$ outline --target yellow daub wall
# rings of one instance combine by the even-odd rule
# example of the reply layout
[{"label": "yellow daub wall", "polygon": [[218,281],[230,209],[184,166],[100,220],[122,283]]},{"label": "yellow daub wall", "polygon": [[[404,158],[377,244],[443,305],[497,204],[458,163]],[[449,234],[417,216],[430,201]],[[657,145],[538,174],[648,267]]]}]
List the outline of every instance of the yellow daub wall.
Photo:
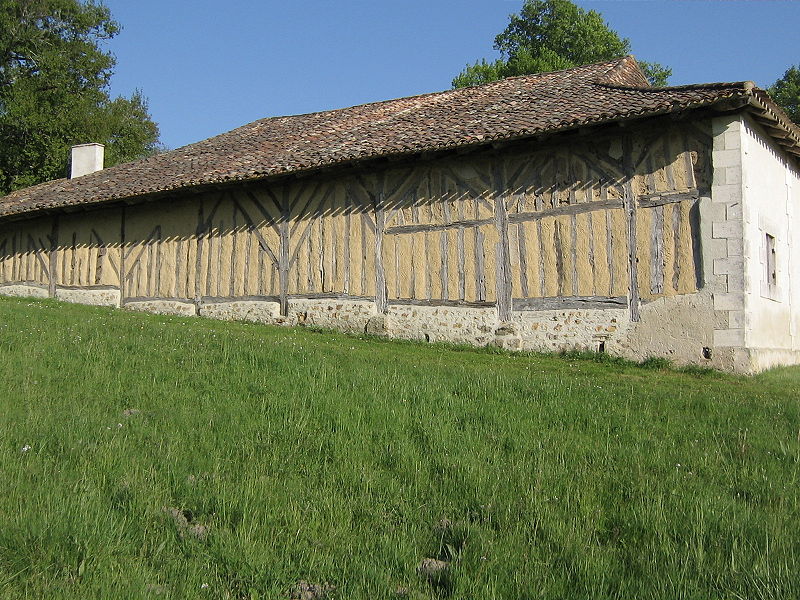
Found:
[{"label": "yellow daub wall", "polygon": [[22,282],[40,284],[45,286],[49,285],[49,265],[51,224],[49,220],[20,221],[11,227],[7,226],[0,231],[0,279],[3,283],[10,282]]},{"label": "yellow daub wall", "polygon": [[387,301],[494,303],[509,290],[514,299],[565,297],[622,297],[630,294],[629,220],[635,224],[638,294],[643,299],[690,293],[697,289],[697,195],[708,186],[708,142],[701,127],[685,124],[635,133],[624,143],[621,138],[583,139],[567,144],[417,162],[406,166],[342,175],[313,176],[291,182],[233,185],[221,190],[124,207],[51,216],[0,224],[0,283],[28,282],[45,286],[122,287],[123,300],[166,298],[193,301],[212,298],[341,296],[375,298],[384,286]]},{"label": "yellow daub wall", "polygon": [[84,213],[76,213],[60,216],[55,229],[58,241],[56,248],[57,257],[55,283],[60,286],[90,287],[95,286],[119,286],[120,276],[120,255],[121,209]]}]

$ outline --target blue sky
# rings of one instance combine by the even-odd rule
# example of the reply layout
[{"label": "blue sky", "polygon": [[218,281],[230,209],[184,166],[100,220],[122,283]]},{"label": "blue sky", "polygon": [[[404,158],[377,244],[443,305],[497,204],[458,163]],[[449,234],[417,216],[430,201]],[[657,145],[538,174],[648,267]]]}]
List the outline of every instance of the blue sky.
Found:
[{"label": "blue sky", "polygon": [[[111,93],[128,95],[138,87],[149,100],[151,113],[161,128],[162,142],[171,149],[197,141],[263,117],[311,112],[447,89],[453,77],[469,62],[498,56],[492,49],[493,37],[505,28],[510,13],[519,11],[523,0],[407,0],[388,2],[377,0],[290,0],[286,1],[204,0],[105,0],[113,15],[123,26],[122,33],[107,45],[118,60]],[[800,63],[800,0],[594,0],[576,2],[585,8],[597,10],[617,33],[630,39],[636,57],[662,63],[674,68],[670,84],[750,80],[763,87],[770,85],[791,65]]]}]

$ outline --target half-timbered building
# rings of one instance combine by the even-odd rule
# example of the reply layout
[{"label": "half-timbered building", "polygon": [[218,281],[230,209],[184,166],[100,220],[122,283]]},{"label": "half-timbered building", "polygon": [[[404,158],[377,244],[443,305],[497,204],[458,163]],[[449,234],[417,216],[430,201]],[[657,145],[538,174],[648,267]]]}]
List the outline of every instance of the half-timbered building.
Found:
[{"label": "half-timbered building", "polygon": [[800,235],[796,214],[800,206],[800,131],[763,91],[748,82],[651,88],[632,56],[563,71],[508,79],[484,85],[312,114],[264,119],[196,144],[134,162],[94,171],[100,148],[91,144],[74,149],[73,177],[20,190],[0,199],[0,293],[36,296],[159,312],[294,325],[306,324],[399,337],[538,350],[591,349],[639,359],[651,356],[745,372],[800,360]]}]

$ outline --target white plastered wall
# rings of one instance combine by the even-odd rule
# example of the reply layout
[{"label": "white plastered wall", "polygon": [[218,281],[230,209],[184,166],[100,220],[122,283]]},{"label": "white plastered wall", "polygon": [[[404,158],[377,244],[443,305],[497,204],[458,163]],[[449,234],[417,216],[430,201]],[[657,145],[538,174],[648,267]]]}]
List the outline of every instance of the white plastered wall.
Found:
[{"label": "white plastered wall", "polygon": [[[743,229],[745,346],[749,351],[752,369],[758,371],[774,366],[800,363],[800,222],[800,174],[797,167],[769,138],[760,127],[748,118],[742,118],[740,127],[742,152]],[[766,234],[773,236],[775,246],[776,286],[768,286],[766,263]]]},{"label": "white plastered wall", "polygon": [[[713,118],[713,181],[711,196],[704,218],[712,229],[711,238],[704,238],[706,262],[714,266],[706,276],[706,284],[713,294],[714,308],[714,350],[716,366],[730,370],[753,373],[778,365],[800,364],[800,222],[800,173],[797,166],[751,118],[741,114]],[[776,285],[770,286],[767,280],[766,245],[767,233],[774,238],[777,276]]]}]

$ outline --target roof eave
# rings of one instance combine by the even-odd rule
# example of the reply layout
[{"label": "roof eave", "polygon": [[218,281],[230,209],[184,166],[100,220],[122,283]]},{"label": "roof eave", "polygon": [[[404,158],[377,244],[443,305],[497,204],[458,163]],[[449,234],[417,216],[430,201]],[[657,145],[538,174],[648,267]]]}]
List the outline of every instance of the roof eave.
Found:
[{"label": "roof eave", "polygon": [[228,177],[171,186],[160,190],[145,191],[127,196],[96,198],[73,205],[46,205],[0,214],[0,221],[31,217],[37,214],[93,209],[100,205],[127,205],[145,202],[173,194],[197,194],[211,189],[227,187],[232,184],[255,183],[278,180],[288,177],[304,177],[317,173],[350,168],[359,168],[366,164],[378,161],[391,161],[408,160],[417,157],[432,157],[451,152],[470,152],[489,147],[499,148],[519,141],[532,140],[541,141],[576,130],[588,131],[615,124],[624,126],[649,119],[671,115],[686,118],[702,115],[704,110],[719,113],[747,110],[775,141],[800,162],[800,131],[765,93],[752,85],[732,89],[730,94],[712,101],[705,100],[677,106],[666,106],[657,110],[643,110],[621,115],[606,116],[560,124],[507,135],[488,136],[474,141],[444,144],[423,149],[398,149],[359,158],[348,158],[324,164],[310,165],[304,168],[270,173],[246,173],[236,177]]},{"label": "roof eave", "polygon": [[754,93],[749,97],[747,111],[765,130],[778,145],[800,162],[800,130],[770,98],[764,93],[764,97],[760,97],[760,94]]}]

